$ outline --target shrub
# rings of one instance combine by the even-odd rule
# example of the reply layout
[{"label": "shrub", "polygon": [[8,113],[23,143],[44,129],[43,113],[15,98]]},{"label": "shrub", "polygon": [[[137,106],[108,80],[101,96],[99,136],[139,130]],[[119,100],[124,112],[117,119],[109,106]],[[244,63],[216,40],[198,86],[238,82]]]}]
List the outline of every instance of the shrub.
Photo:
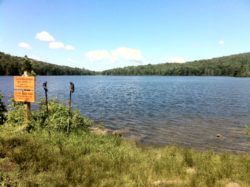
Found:
[{"label": "shrub", "polygon": [[2,125],[6,120],[6,114],[7,110],[6,107],[2,101],[3,96],[2,96],[0,92],[0,125]]},{"label": "shrub", "polygon": [[58,102],[57,100],[53,100],[48,103],[48,114],[46,111],[46,106],[44,100],[41,100],[39,110],[33,113],[33,119],[35,120],[36,126],[37,127],[41,128],[45,128],[49,130],[53,130],[62,131],[66,132],[69,125],[70,125],[70,130],[73,131],[83,131],[81,130],[87,131],[88,127],[92,125],[93,121],[81,115],[79,110],[69,112],[69,108],[68,108],[63,104]]},{"label": "shrub", "polygon": [[24,106],[23,103],[13,101],[10,107],[8,114],[6,123],[9,124],[11,124],[13,126],[20,126],[24,124],[24,120],[25,120],[24,116],[25,116],[24,110]]},{"label": "shrub", "polygon": [[[65,105],[60,103],[56,100],[53,100],[48,103],[48,107],[49,111],[47,114],[46,109],[46,108],[44,100],[41,100],[40,104],[39,105],[39,109],[36,110],[32,112],[32,115],[28,125],[28,130],[32,130],[45,129],[51,131],[61,131],[66,132],[69,125],[71,131],[87,131],[89,126],[91,126],[93,122],[89,119],[81,115],[79,110],[69,112],[69,110]],[[7,123],[11,125],[12,126],[20,126],[24,125],[25,121],[24,106],[22,103],[16,103],[14,102],[9,113]]]}]

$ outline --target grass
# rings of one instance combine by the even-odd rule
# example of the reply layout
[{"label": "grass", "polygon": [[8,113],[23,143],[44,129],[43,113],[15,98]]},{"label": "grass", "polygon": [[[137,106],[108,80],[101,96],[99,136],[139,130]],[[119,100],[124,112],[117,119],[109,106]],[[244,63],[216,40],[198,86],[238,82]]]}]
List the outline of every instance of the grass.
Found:
[{"label": "grass", "polygon": [[250,155],[246,153],[237,155],[233,154],[225,153],[218,154],[211,151],[203,152],[191,149],[172,146],[162,148],[140,147],[134,143],[125,141],[116,136],[98,136],[87,132],[66,134],[61,132],[48,133],[48,131],[44,131],[28,133],[24,131],[14,132],[12,128],[8,127],[2,127],[0,138],[0,184],[3,186],[206,186],[210,187],[219,186],[224,186],[230,182],[236,182],[242,186],[250,186]]},{"label": "grass", "polygon": [[[174,146],[169,146],[160,148],[141,146],[136,143],[123,140],[119,136],[113,135],[96,135],[89,132],[87,128],[93,124],[93,122],[80,114],[79,111],[75,111],[71,114],[72,118],[70,121],[68,110],[65,106],[55,101],[49,102],[49,114],[44,113],[44,105],[41,103],[41,108],[33,112],[31,121],[27,125],[23,117],[23,108],[21,104],[14,105],[12,110],[8,114],[8,118],[5,124],[0,127],[0,186],[84,186],[88,187],[95,186],[123,186],[127,187],[140,186],[162,186],[185,187],[223,187],[233,181],[243,187],[250,186],[250,153],[239,154],[229,153],[216,153],[212,151],[198,151],[193,149]],[[70,133],[65,133],[69,122],[71,126]]]}]

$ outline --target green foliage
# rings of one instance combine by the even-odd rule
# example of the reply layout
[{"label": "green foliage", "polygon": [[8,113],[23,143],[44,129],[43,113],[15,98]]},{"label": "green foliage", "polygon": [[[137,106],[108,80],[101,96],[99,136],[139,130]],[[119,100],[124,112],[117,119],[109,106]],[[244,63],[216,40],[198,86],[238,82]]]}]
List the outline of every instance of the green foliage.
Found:
[{"label": "green foliage", "polygon": [[62,104],[55,100],[49,102],[48,105],[48,109],[49,113],[46,112],[46,106],[44,100],[42,100],[40,104],[40,110],[36,111],[33,115],[33,117],[37,122],[36,126],[49,129],[49,130],[66,131],[69,124],[70,124],[70,127],[71,131],[82,131],[82,130],[86,131],[90,125],[94,123],[89,119],[81,115],[79,110],[74,111],[70,113],[68,108],[63,104]]},{"label": "green foliage", "polygon": [[32,63],[30,59],[25,55],[24,59],[22,63],[22,69],[21,67],[22,71],[23,72],[28,71],[26,72],[31,73],[32,69],[33,71],[32,64]]},{"label": "green foliage", "polygon": [[[69,124],[70,122],[70,130],[76,132],[78,132],[87,131],[89,126],[90,126],[94,123],[89,119],[85,117],[84,117],[80,114],[79,110],[73,111],[69,114],[69,109],[64,105],[55,100],[49,102],[48,105],[49,111],[47,114],[46,109],[45,103],[43,100],[40,102],[40,106],[38,110],[32,112],[32,116],[28,124],[28,130],[37,130],[42,129],[51,131],[59,131],[66,132]],[[15,101],[12,105],[8,114],[8,118],[6,123],[12,126],[16,127],[25,125],[25,118],[24,105],[21,103],[15,103]]]},{"label": "green foliage", "polygon": [[103,75],[154,75],[173,76],[171,75],[178,76],[225,76],[246,77],[250,77],[250,53],[245,53],[243,54],[233,55],[224,57],[216,58],[205,60],[194,61],[181,64],[179,63],[168,63],[152,65],[151,64],[138,66],[131,66],[123,68],[118,68],[107,70],[102,72]]},{"label": "green foliage", "polygon": [[[181,64],[179,63],[167,63],[152,65],[151,64],[138,66],[131,66],[123,68],[117,68],[100,72],[95,72],[84,69],[56,65],[35,60],[32,60],[32,68],[37,75],[96,75],[100,74],[107,75],[145,75],[180,76],[225,76],[246,77],[250,77],[250,53],[244,53],[242,54],[234,55],[211,59],[207,60],[202,60],[189,62]],[[24,58],[12,56],[4,53],[0,52],[0,75],[18,75],[22,74],[22,65]],[[29,70],[29,65],[27,62],[27,67]]]},{"label": "green foliage", "polygon": [[6,118],[6,114],[7,110],[5,105],[4,104],[2,100],[3,97],[0,92],[0,125],[1,125],[5,122]]},{"label": "green foliage", "polygon": [[32,73],[31,68],[38,75],[91,75],[95,74],[95,72],[84,69],[68,67],[69,66],[61,66],[40,61],[34,60],[32,58],[32,62],[31,64],[31,59],[21,57],[11,56],[11,55],[0,52],[0,75],[22,75],[24,70],[26,70]]},{"label": "green foliage", "polygon": [[9,109],[9,110],[6,123],[9,124],[10,124],[16,127],[23,125],[25,120],[25,112],[23,103],[19,102],[17,102],[13,101]]}]

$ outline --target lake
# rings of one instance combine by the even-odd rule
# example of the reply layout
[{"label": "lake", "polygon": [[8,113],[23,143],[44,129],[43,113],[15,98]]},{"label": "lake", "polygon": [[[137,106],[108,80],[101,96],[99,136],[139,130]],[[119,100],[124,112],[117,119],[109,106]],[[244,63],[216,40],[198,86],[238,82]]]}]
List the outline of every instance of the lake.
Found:
[{"label": "lake", "polygon": [[[37,76],[37,102],[45,95],[42,86],[43,82],[48,81],[49,99],[56,98],[66,103],[69,97],[69,82],[74,82],[76,90],[73,96],[73,102],[74,108],[79,108],[82,114],[91,118],[98,122],[102,122],[105,127],[112,129],[122,129],[127,132],[127,137],[138,139],[142,144],[159,145],[163,145],[174,144],[203,149],[227,150],[241,152],[250,151],[250,139],[246,136],[245,125],[250,123],[250,78],[218,77],[190,77],[146,76]],[[8,76],[6,77],[0,77],[0,89],[4,97],[4,102],[9,104],[13,93],[13,77]],[[216,134],[220,134],[223,136],[218,138]]]}]

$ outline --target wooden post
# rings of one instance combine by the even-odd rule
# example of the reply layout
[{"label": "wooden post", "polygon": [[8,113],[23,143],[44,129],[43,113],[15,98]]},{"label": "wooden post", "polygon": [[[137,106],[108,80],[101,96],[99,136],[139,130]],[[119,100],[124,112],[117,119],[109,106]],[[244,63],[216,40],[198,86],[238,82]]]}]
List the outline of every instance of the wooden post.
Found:
[{"label": "wooden post", "polygon": [[[31,116],[31,103],[29,102],[24,102],[26,115],[26,123],[27,127],[29,124],[28,124],[30,120]],[[24,77],[28,77],[28,72],[26,71],[24,71]]]},{"label": "wooden post", "polygon": [[71,120],[72,116],[71,111],[72,105],[71,107],[72,99],[72,92],[73,94],[75,90],[74,83],[70,82],[70,92],[69,107],[69,120],[67,128],[67,133],[69,133],[71,124]]},{"label": "wooden post", "polygon": [[30,102],[26,102],[24,103],[25,107],[26,116],[26,120],[28,123],[31,117],[31,103]]},{"label": "wooden post", "polygon": [[45,92],[45,97],[46,111],[48,115],[48,98],[47,94],[48,90],[47,85],[47,81],[43,83],[43,87]]},{"label": "wooden post", "polygon": [[72,92],[70,90],[70,94],[69,105],[69,110],[71,113],[71,107],[72,103],[71,99],[72,101]]},{"label": "wooden post", "polygon": [[67,133],[71,132],[70,131],[71,121],[72,116],[71,113],[71,96],[72,94],[70,90],[70,94],[69,107],[69,117],[67,129]]}]

